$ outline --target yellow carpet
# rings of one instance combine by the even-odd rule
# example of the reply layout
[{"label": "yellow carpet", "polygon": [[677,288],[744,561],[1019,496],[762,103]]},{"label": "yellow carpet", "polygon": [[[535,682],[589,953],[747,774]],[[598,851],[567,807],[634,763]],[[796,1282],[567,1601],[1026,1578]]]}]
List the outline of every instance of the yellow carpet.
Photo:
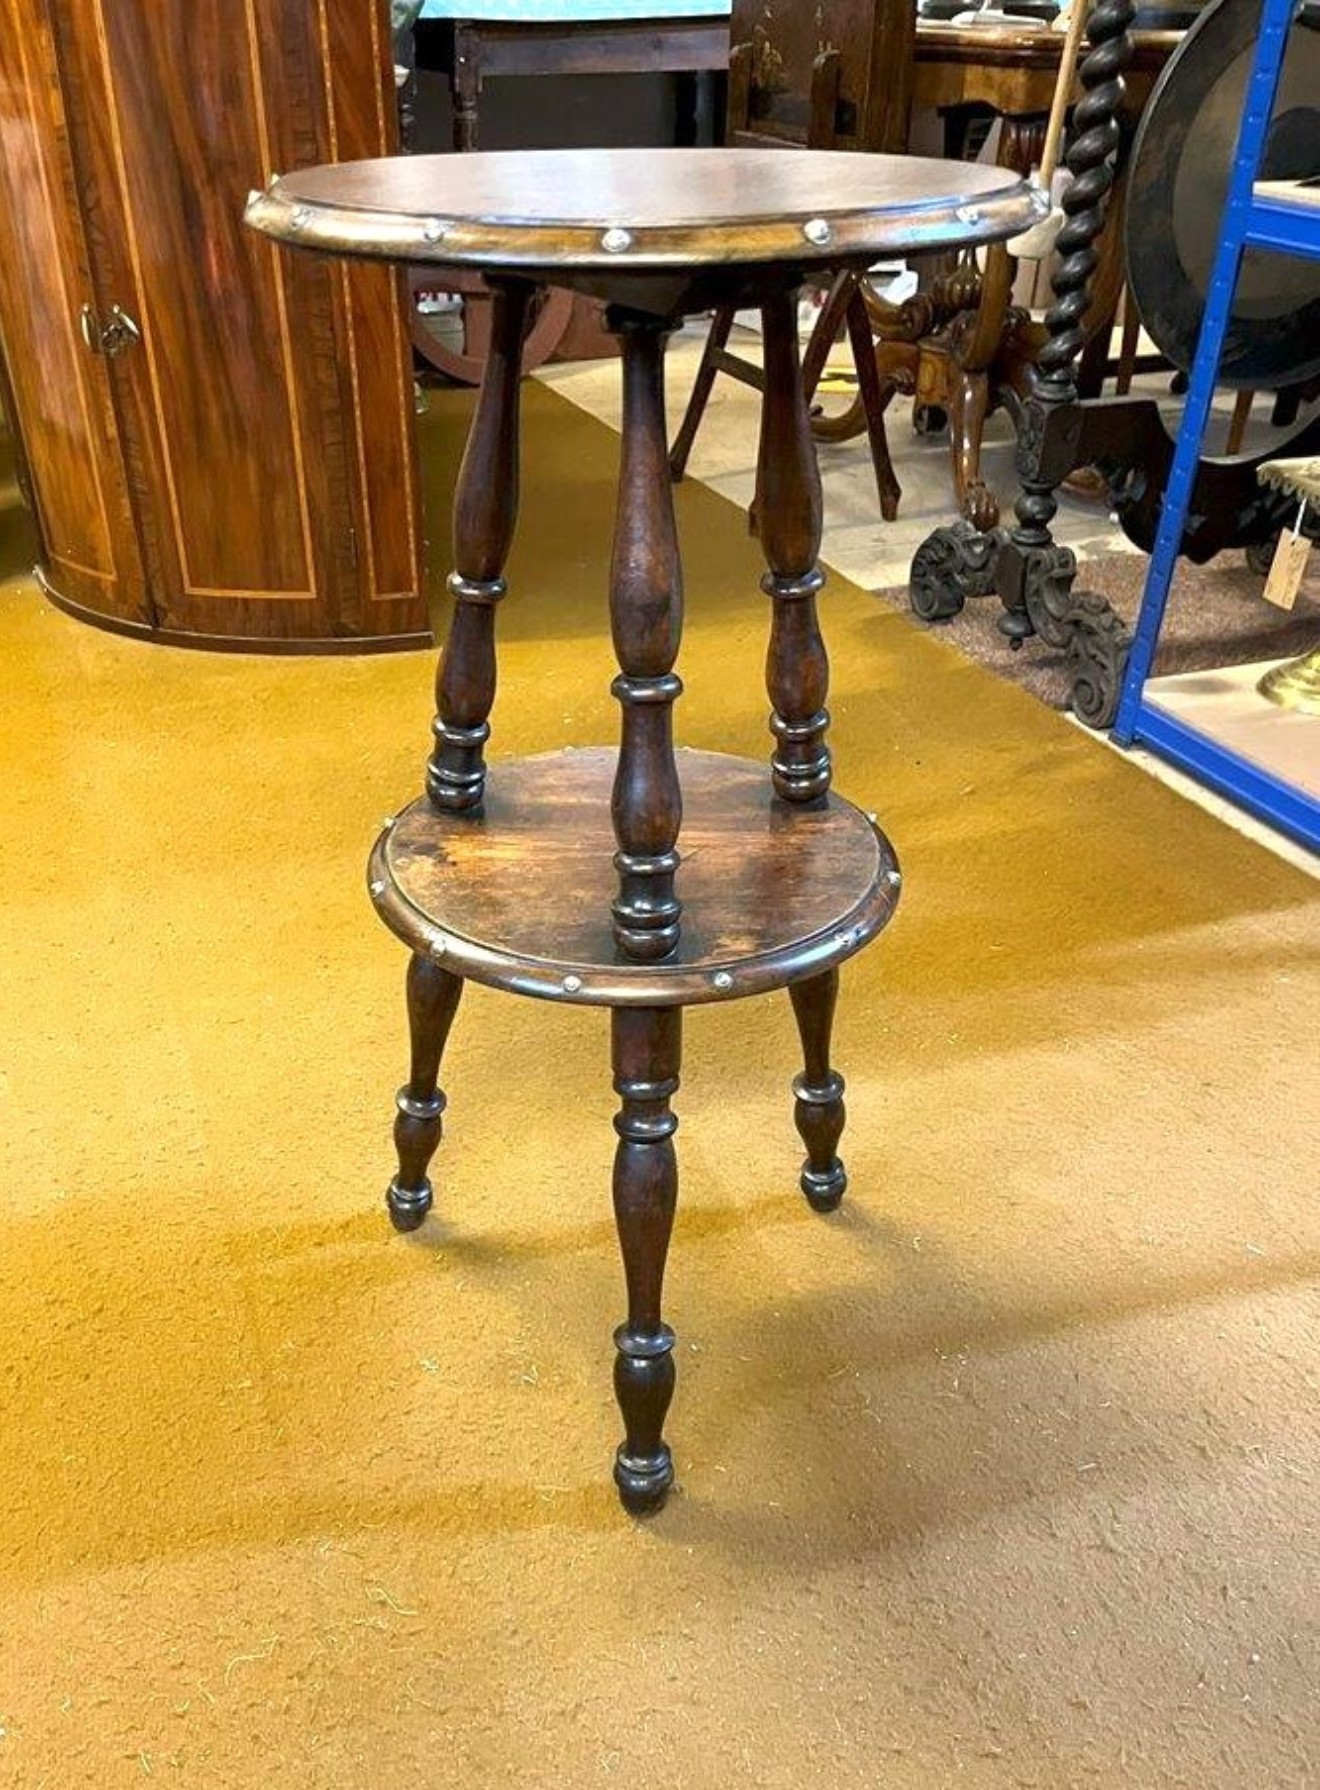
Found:
[{"label": "yellow carpet", "polygon": [[[5,923],[0,941],[0,1783],[24,1786],[674,1787],[1299,1786],[1315,1781],[1317,1651],[1318,887],[839,579],[826,592],[840,789],[883,817],[907,872],[894,928],[845,973],[837,1052],[849,1083],[849,1199],[826,1221],[801,1201],[789,1090],[797,1042],[783,998],[693,1014],[679,1104],[682,1190],[668,1285],[681,1377],[669,1424],[681,1487],[660,1519],[636,1527],[614,1501],[610,1331],[623,1306],[607,1186],[613,1145],[605,1018],[472,991],[451,1045],[437,1221],[403,1241],[384,1218],[392,1095],[405,1067],[401,948],[371,917],[362,868],[380,818],[418,790],[431,710],[429,655],[286,661],[155,649],[79,627],[14,578],[0,590]],[[531,387],[523,532],[503,613],[498,753],[614,737],[603,591],[615,440],[600,423]],[[766,607],[741,515],[695,484],[679,494],[690,593],[679,732],[690,744],[761,754]],[[465,399],[448,396],[427,425],[443,484]]]}]

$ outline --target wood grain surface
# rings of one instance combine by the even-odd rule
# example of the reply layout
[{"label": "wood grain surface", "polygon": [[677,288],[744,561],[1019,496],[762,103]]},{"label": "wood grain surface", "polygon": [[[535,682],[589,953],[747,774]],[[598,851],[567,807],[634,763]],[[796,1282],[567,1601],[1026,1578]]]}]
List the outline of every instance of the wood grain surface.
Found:
[{"label": "wood grain surface", "polygon": [[[426,638],[412,383],[397,273],[380,267],[331,266],[280,254],[241,226],[244,198],[277,167],[387,153],[398,141],[385,0],[325,0],[311,9],[298,0],[163,0],[147,9],[104,0],[4,0],[0,7],[0,108],[6,147],[0,178],[0,319],[44,537],[43,583],[62,606],[112,627],[209,644],[257,639],[305,646],[350,639],[419,644]],[[136,329],[113,355],[101,333],[118,306]]]},{"label": "wood grain surface", "polygon": [[42,568],[77,604],[146,626],[153,616],[128,497],[122,443],[112,403],[108,361],[89,352],[79,333],[79,312],[92,294],[86,226],[66,148],[68,123],[57,77],[56,47],[42,0],[4,0],[0,7],[0,117],[5,147],[0,160],[0,327],[11,386],[14,427],[22,439],[42,542]]},{"label": "wood grain surface", "polygon": [[483,810],[471,816],[440,815],[425,798],[409,807],[383,834],[371,858],[371,894],[383,919],[412,949],[437,955],[454,974],[526,994],[593,1005],[663,1006],[739,998],[821,972],[859,950],[888,921],[900,884],[892,848],[866,816],[832,794],[816,808],[791,807],[774,796],[764,766],[751,761],[684,749],[677,755],[685,805],[678,884],[683,903],[682,937],[675,958],[660,964],[620,963],[610,922],[616,890],[610,805],[617,753],[604,747],[501,762],[490,771]]},{"label": "wood grain surface", "polygon": [[575,268],[609,272],[774,263],[806,266],[903,251],[995,240],[1014,234],[1041,215],[1041,202],[1018,176],[1004,169],[913,157],[807,150],[787,156],[772,148],[509,152],[391,158],[310,168],[274,181],[248,205],[248,222],[269,235],[303,247],[400,260],[541,270],[559,279]]}]

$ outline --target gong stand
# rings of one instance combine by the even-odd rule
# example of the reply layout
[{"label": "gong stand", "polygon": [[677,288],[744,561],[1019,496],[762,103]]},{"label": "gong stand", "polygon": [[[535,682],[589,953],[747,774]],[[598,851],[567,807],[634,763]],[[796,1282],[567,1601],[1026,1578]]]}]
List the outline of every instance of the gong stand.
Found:
[{"label": "gong stand", "polygon": [[[1103,597],[1076,587],[1077,558],[1051,535],[1059,485],[1079,467],[1096,467],[1105,475],[1119,523],[1137,546],[1151,550],[1174,448],[1153,398],[1080,399],[1078,381],[1097,260],[1096,244],[1105,220],[1120,140],[1119,112],[1124,98],[1123,73],[1133,59],[1133,0],[1097,0],[1088,24],[1088,52],[1079,71],[1084,95],[1076,107],[1066,163],[1072,179],[1061,200],[1066,218],[1055,247],[1058,259],[1033,388],[1018,416],[1016,463],[1020,484],[1013,528],[982,533],[964,519],[936,530],[918,549],[911,567],[910,600],[915,613],[928,622],[955,616],[970,598],[998,594],[1004,610],[998,625],[1015,651],[1033,633],[1069,657],[1072,709],[1090,727],[1112,725],[1131,642],[1131,632]],[[1260,488],[1256,475],[1259,459],[1202,459],[1180,552],[1199,564],[1226,548],[1266,542],[1279,530],[1288,507],[1277,491]],[[1320,452],[1320,418],[1311,420],[1287,445],[1288,454]]]}]

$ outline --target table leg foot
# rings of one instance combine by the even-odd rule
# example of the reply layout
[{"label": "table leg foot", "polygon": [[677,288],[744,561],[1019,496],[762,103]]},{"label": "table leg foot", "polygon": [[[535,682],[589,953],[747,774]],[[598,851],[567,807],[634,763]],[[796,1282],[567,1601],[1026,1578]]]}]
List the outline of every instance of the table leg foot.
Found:
[{"label": "table leg foot", "polygon": [[823,974],[791,985],[789,991],[804,1051],[805,1071],[793,1081],[796,1126],[808,1153],[800,1177],[800,1186],[813,1210],[830,1213],[839,1206],[847,1186],[847,1173],[836,1151],[846,1120],[844,1079],[830,1066],[830,1042],[839,984],[838,970],[832,969]]},{"label": "table leg foot", "polygon": [[672,1456],[661,1434],[675,1385],[674,1332],[661,1318],[662,1283],[677,1194],[677,1164],[672,1138],[678,1122],[668,1104],[678,1087],[681,1049],[681,1009],[616,1009],[612,1015],[613,1082],[622,1104],[614,1124],[618,1135],[613,1182],[614,1207],[627,1284],[628,1317],[615,1333],[614,1387],[626,1432],[615,1459],[614,1478],[624,1507],[635,1516],[661,1507],[674,1480]]},{"label": "table leg foot", "polygon": [[463,988],[462,979],[447,972],[429,958],[416,953],[409,962],[406,985],[412,1056],[409,1080],[397,1094],[394,1138],[399,1167],[385,1198],[393,1226],[402,1233],[420,1227],[432,1205],[433,1187],[426,1171],[441,1139],[446,1098],[438,1086],[440,1063]]},{"label": "table leg foot", "polygon": [[672,1453],[660,1433],[674,1391],[673,1333],[665,1326],[661,1335],[650,1340],[658,1352],[645,1358],[630,1352],[638,1343],[622,1326],[616,1333],[615,1393],[629,1433],[616,1452],[613,1475],[623,1507],[633,1515],[645,1515],[661,1508],[674,1481]]}]

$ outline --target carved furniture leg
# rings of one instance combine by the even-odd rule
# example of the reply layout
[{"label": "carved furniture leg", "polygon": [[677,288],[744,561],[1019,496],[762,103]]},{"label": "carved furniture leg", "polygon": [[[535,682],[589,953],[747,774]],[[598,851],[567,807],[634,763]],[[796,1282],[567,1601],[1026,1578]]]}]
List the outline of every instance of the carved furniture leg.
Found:
[{"label": "carved furniture leg", "polygon": [[507,589],[502,573],[513,537],[518,499],[519,392],[523,335],[533,288],[522,282],[500,282],[493,293],[490,348],[476,410],[462,462],[454,502],[455,571],[447,581],[456,604],[436,680],[435,744],[426,772],[427,792],[435,806],[449,812],[466,812],[481,806],[486,770],[483,754],[496,687],[495,608]]},{"label": "carved furniture leg", "polygon": [[1045,319],[1048,338],[1040,351],[1032,390],[1018,417],[1017,466],[1020,483],[1013,528],[1005,535],[982,536],[964,520],[934,532],[918,549],[912,564],[910,598],[915,612],[927,620],[956,615],[966,599],[997,590],[1004,608],[999,625],[1015,647],[1034,632],[1070,656],[1073,710],[1088,726],[1107,727],[1115,715],[1130,638],[1120,618],[1100,596],[1074,590],[1076,556],[1054,541],[1050,527],[1057,512],[1056,489],[1075,465],[1078,361],[1084,346],[1099,254],[1097,247],[1114,178],[1114,160],[1119,144],[1118,112],[1124,96],[1122,73],[1131,61],[1134,0],[1095,0],[1086,25],[1090,49],[1079,70],[1084,96],[1076,108],[1066,163],[1073,178],[1062,199],[1065,221],[1056,243],[1058,263],[1052,279],[1053,298]]},{"label": "carved furniture leg", "polygon": [[990,378],[988,372],[962,370],[952,366],[949,392],[950,445],[955,491],[960,513],[983,533],[995,527],[999,518],[998,503],[980,477],[982,440],[990,402]]},{"label": "carved furniture leg", "polygon": [[770,760],[775,790],[782,799],[799,804],[817,800],[829,792],[832,763],[825,737],[828,727],[828,661],[814,601],[824,581],[817,559],[821,529],[821,488],[798,356],[796,295],[791,290],[768,299],[762,306],[765,382],[758,463],[759,533],[768,569],[761,586],[773,602],[766,685],[772,706],[770,726],[778,744]]},{"label": "carved furniture leg", "polygon": [[672,1457],[661,1432],[674,1390],[673,1331],[661,1319],[662,1280],[676,1204],[677,1168],[672,1136],[678,1124],[669,1103],[680,1082],[682,1008],[612,1010],[613,1084],[622,1101],[614,1126],[618,1135],[613,1178],[613,1199],[627,1285],[628,1318],[615,1332],[614,1386],[626,1433],[615,1457],[614,1476],[624,1508],[639,1516],[660,1507],[673,1481]]},{"label": "carved furniture leg", "polygon": [[410,960],[405,984],[411,1040],[410,1078],[397,1095],[394,1137],[400,1167],[386,1194],[391,1220],[397,1230],[408,1233],[420,1226],[432,1204],[433,1188],[426,1171],[442,1136],[442,1117],[447,1100],[437,1084],[441,1059],[464,986],[462,979],[443,969],[430,958],[416,953]]},{"label": "carved furniture leg", "polygon": [[808,1152],[799,1183],[810,1205],[818,1212],[830,1212],[838,1207],[847,1186],[847,1174],[836,1150],[845,1125],[844,1080],[830,1065],[830,1040],[839,987],[837,968],[788,986],[803,1048],[805,1069],[793,1082],[796,1127]]},{"label": "carved furniture leg", "polygon": [[1012,529],[997,568],[998,587],[1005,611],[998,624],[1014,646],[1035,631],[1051,646],[1067,648],[1074,665],[1074,709],[1091,726],[1108,726],[1115,708],[1129,639],[1120,619],[1100,599],[1072,592],[1077,566],[1072,550],[1055,544],[1050,528],[1057,511],[1056,488],[1069,469],[1050,454],[1051,417],[1078,402],[1077,368],[1087,338],[1083,322],[1091,305],[1093,281],[1120,138],[1118,115],[1124,92],[1122,74],[1134,54],[1131,34],[1134,0],[1098,0],[1087,21],[1090,49],[1079,70],[1084,96],[1076,108],[1067,166],[1073,178],[1062,199],[1065,221],[1056,243],[1057,264],[1052,279],[1053,300],[1044,318],[1049,337],[1039,353],[1037,380],[1019,424],[1018,469],[1022,481]]},{"label": "carved furniture leg", "polygon": [[669,460],[670,476],[674,482],[681,482],[719,369],[718,358],[725,349],[736,314],[732,305],[715,311],[683,420],[675,439]]},{"label": "carved furniture leg", "polygon": [[607,323],[621,338],[623,362],[623,441],[611,578],[611,626],[620,672],[610,688],[622,707],[621,741],[612,801],[619,885],[613,908],[615,942],[623,955],[635,961],[654,962],[671,955],[679,942],[681,905],[675,891],[682,804],[672,736],[672,709],[683,685],[673,671],[682,630],[682,585],[667,451],[663,380],[666,327],[656,319],[609,312]]}]

